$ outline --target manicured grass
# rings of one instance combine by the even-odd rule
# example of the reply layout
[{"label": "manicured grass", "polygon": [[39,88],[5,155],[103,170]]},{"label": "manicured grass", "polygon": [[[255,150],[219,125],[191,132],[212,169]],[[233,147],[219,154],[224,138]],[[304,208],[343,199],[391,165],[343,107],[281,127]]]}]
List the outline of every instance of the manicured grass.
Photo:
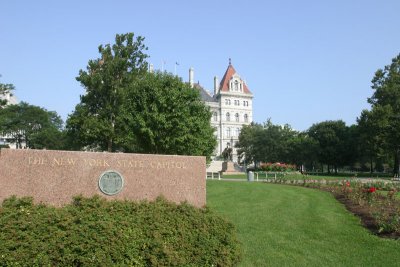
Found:
[{"label": "manicured grass", "polygon": [[244,256],[240,266],[399,266],[400,252],[400,240],[382,239],[371,234],[360,225],[360,220],[347,211],[343,205],[336,201],[330,193],[307,188],[272,184],[222,181],[207,181],[207,205],[221,213],[236,225],[239,239],[242,243]]}]

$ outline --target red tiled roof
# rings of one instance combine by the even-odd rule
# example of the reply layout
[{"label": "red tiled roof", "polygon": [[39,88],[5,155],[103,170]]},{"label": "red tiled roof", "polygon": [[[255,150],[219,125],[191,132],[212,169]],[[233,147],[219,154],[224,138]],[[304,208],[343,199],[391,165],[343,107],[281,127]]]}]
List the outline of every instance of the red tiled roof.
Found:
[{"label": "red tiled roof", "polygon": [[[228,92],[229,90],[229,81],[236,72],[236,71],[232,65],[233,64],[229,64],[227,69],[220,83],[220,91],[223,91]],[[252,94],[251,93],[246,84],[244,82],[243,85],[243,92],[248,94]]]}]

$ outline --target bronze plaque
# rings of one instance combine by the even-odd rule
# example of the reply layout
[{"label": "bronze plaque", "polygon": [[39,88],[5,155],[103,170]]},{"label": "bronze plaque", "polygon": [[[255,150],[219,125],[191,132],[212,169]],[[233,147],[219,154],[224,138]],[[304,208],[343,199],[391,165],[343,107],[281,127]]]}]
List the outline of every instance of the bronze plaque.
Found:
[{"label": "bronze plaque", "polygon": [[102,192],[107,195],[114,195],[119,193],[123,189],[124,181],[122,175],[116,171],[112,170],[108,170],[101,175],[99,179],[99,187]]}]

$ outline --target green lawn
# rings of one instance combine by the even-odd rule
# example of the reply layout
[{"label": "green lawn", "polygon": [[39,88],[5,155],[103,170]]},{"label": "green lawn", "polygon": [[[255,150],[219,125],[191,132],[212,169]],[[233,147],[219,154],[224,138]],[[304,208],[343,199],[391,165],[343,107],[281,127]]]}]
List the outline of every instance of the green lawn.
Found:
[{"label": "green lawn", "polygon": [[236,225],[239,238],[242,243],[244,257],[240,266],[400,266],[400,241],[379,238],[371,234],[360,225],[360,220],[351,214],[339,203],[329,193],[306,188],[273,184],[220,181],[207,181],[207,205],[223,215]]}]

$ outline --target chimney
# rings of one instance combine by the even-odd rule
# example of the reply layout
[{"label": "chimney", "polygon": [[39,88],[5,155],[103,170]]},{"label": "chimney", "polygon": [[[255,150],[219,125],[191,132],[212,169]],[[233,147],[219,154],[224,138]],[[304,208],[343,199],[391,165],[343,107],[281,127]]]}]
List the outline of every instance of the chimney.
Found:
[{"label": "chimney", "polygon": [[149,66],[149,73],[153,73],[154,71],[154,66],[155,65],[151,64]]},{"label": "chimney", "polygon": [[218,77],[216,76],[214,76],[214,95],[217,95],[218,93]]},{"label": "chimney", "polygon": [[191,67],[190,66],[189,73],[189,81],[190,87],[192,87],[193,89],[194,83],[194,69]]}]

